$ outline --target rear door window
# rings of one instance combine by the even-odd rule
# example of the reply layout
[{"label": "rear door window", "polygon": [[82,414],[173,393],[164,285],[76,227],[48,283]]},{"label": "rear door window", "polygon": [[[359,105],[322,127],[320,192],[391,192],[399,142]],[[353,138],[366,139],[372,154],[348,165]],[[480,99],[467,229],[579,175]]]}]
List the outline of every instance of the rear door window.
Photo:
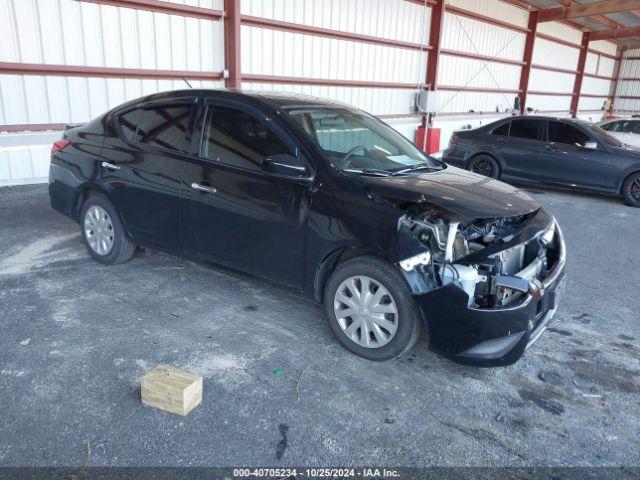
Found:
[{"label": "rear door window", "polygon": [[511,121],[511,126],[509,136],[513,137],[538,140],[538,131],[541,121],[533,119],[519,119]]},{"label": "rear door window", "polygon": [[564,122],[552,121],[548,121],[548,139],[550,142],[575,145],[583,145],[592,139],[588,135],[572,125]]},{"label": "rear door window", "polygon": [[190,121],[192,106],[185,103],[185,105],[167,105],[146,107],[143,111],[136,135],[136,139],[140,143],[175,151],[185,151],[186,145],[186,137]]}]

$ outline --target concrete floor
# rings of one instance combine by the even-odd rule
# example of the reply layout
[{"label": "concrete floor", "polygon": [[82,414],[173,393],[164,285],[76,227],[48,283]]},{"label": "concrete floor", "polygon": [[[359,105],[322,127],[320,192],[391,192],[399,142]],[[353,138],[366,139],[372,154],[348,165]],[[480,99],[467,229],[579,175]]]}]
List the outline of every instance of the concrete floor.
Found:
[{"label": "concrete floor", "polygon": [[[423,339],[403,358],[381,364],[368,362],[346,352],[333,340],[320,308],[310,301],[259,280],[154,252],[139,253],[130,263],[108,268],[91,261],[82,245],[78,225],[50,209],[45,186],[0,188],[0,466],[80,466],[85,463],[86,443],[91,442],[91,466],[242,466],[350,465],[371,466],[551,466],[640,465],[640,359],[639,284],[640,212],[614,199],[566,193],[532,193],[558,217],[568,241],[569,259],[567,292],[553,326],[516,366],[498,369],[471,369],[454,364],[431,353]],[[185,418],[142,406],[139,400],[138,377],[159,362],[204,374],[204,402]],[[287,447],[281,451],[281,425],[287,425]]]}]

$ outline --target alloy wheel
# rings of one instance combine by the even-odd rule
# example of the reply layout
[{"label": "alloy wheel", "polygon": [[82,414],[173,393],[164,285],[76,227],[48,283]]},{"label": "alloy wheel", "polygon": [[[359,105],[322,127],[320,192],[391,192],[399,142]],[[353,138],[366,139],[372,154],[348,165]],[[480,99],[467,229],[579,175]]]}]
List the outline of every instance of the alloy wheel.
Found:
[{"label": "alloy wheel", "polygon": [[629,188],[629,192],[632,197],[636,200],[640,202],[640,175],[637,175],[630,184]]},{"label": "alloy wheel", "polygon": [[396,334],[398,326],[398,308],[390,292],[379,282],[367,276],[360,275],[347,278],[339,286],[334,296],[334,311],[338,324],[347,337],[355,343],[366,348],[379,348],[389,343]]},{"label": "alloy wheel", "polygon": [[93,204],[86,212],[84,220],[84,228],[85,236],[90,247],[93,251],[99,255],[104,256],[109,254],[113,247],[114,241],[114,231],[113,224],[109,215],[102,207]]},{"label": "alloy wheel", "polygon": [[493,171],[493,166],[490,160],[485,158],[481,158],[473,161],[470,166],[470,170],[474,173],[489,177],[493,177],[494,172]]}]

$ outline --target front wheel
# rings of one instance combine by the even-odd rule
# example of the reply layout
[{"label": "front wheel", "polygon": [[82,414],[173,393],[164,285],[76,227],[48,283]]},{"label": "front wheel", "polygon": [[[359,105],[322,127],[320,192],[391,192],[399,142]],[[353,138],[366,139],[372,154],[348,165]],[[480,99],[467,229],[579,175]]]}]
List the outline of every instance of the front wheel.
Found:
[{"label": "front wheel", "polygon": [[640,172],[636,172],[627,178],[624,183],[622,189],[623,198],[628,205],[638,208],[640,208]]},{"label": "front wheel", "polygon": [[126,262],[134,255],[136,246],[128,236],[116,210],[105,196],[98,194],[91,194],[86,200],[83,205],[80,218],[83,237],[85,245],[90,255],[96,260],[104,264],[116,264]]},{"label": "front wheel", "polygon": [[468,166],[468,170],[481,175],[495,179],[498,179],[500,175],[500,168],[497,161],[489,155],[478,155],[475,157],[473,157]]},{"label": "front wheel", "polygon": [[348,350],[362,357],[376,361],[388,360],[398,356],[413,346],[420,333],[421,315],[405,280],[395,267],[380,259],[372,256],[364,256],[349,260],[338,266],[331,276],[325,288],[324,303],[330,329],[339,342]]}]

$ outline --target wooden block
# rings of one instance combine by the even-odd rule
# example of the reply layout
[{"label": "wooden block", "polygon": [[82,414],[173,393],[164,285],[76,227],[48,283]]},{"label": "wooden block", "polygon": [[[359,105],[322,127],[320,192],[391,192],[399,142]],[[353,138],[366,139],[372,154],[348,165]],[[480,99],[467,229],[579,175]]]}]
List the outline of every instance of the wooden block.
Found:
[{"label": "wooden block", "polygon": [[158,365],[141,377],[141,398],[143,404],[181,415],[186,415],[195,407],[202,402],[203,380],[202,376],[182,371],[166,365]]}]

